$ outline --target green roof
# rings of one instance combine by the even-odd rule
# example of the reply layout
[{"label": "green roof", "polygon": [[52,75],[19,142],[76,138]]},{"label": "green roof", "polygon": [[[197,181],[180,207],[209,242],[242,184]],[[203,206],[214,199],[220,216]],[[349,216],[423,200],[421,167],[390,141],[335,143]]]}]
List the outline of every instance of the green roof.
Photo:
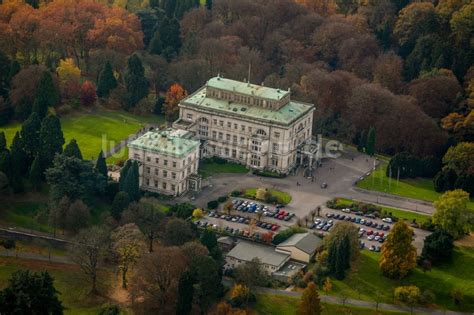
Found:
[{"label": "green roof", "polygon": [[188,153],[196,149],[200,144],[200,142],[189,138],[189,133],[183,130],[165,129],[167,130],[155,131],[150,131],[129,143],[128,146],[134,149],[140,149],[175,157],[183,157]]},{"label": "green roof", "polygon": [[225,78],[219,77],[214,77],[208,80],[207,86],[231,92],[234,92],[246,95],[249,95],[258,97],[277,101],[286,96],[291,92],[259,85],[252,84],[245,82],[238,81]]},{"label": "green roof", "polygon": [[273,123],[271,124],[289,125],[310,111],[314,109],[314,105],[295,101],[291,101],[277,110],[273,110],[268,108],[264,108],[222,99],[206,97],[206,85],[194,93],[181,101],[181,104],[187,106],[196,107],[200,109],[207,110],[214,112],[222,112],[226,114],[235,116],[253,121],[259,121]]}]

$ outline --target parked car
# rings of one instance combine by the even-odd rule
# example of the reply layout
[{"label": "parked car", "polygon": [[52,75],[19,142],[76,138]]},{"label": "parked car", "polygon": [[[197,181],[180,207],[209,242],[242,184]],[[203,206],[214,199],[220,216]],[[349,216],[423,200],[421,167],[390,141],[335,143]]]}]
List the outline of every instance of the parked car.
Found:
[{"label": "parked car", "polygon": [[383,218],[382,221],[386,223],[393,223],[393,222],[392,218],[386,217],[387,218]]},{"label": "parked car", "polygon": [[326,213],[326,217],[330,218],[334,217],[334,214],[332,213]]},{"label": "parked car", "polygon": [[327,188],[327,186],[328,186],[326,182],[324,182],[319,186],[323,189]]},{"label": "parked car", "polygon": [[346,213],[350,213],[352,211],[348,208],[344,208],[343,207],[342,212]]},{"label": "parked car", "polygon": [[370,235],[366,238],[370,241],[372,240],[376,237],[374,235]]}]

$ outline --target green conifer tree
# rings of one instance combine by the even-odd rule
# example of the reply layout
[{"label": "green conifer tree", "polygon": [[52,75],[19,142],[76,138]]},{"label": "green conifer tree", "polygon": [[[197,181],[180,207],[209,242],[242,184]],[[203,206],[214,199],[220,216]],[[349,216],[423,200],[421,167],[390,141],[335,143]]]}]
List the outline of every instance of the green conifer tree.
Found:
[{"label": "green conifer tree", "polygon": [[0,152],[0,172],[6,175],[9,180],[11,177],[11,156],[9,151],[7,150],[3,150],[5,151]]},{"label": "green conifer tree", "polygon": [[34,160],[31,166],[30,172],[29,175],[29,179],[32,186],[35,190],[39,190],[41,186],[41,182],[43,174],[42,169],[41,163],[39,155],[34,159]]},{"label": "green conifer tree", "polygon": [[205,6],[207,10],[212,10],[213,1],[211,0],[206,0],[205,2]]},{"label": "green conifer tree", "polygon": [[29,167],[29,163],[28,159],[27,154],[24,149],[23,139],[19,136],[21,135],[17,131],[14,137],[10,148],[10,152],[12,159],[12,168],[16,168],[21,176],[26,175],[28,171]]},{"label": "green conifer tree", "polygon": [[35,112],[33,112],[28,119],[23,122],[20,132],[21,140],[23,146],[23,150],[26,152],[29,163],[31,163],[39,151],[40,145],[40,137],[41,121],[38,114]]},{"label": "green conifer tree", "polygon": [[108,177],[108,171],[106,161],[103,152],[101,151],[98,157],[96,162],[95,169],[107,179]]},{"label": "green conifer tree", "polygon": [[122,191],[124,190],[125,184],[125,180],[129,169],[130,169],[132,162],[131,160],[127,160],[125,164],[121,169],[120,171],[119,186],[119,190]]},{"label": "green conifer tree", "polygon": [[364,152],[364,151],[366,147],[366,143],[367,139],[366,138],[366,134],[365,130],[362,130],[360,134],[359,142],[358,143],[357,150],[360,152]]},{"label": "green conifer tree", "polygon": [[6,150],[7,150],[6,138],[5,135],[4,131],[1,131],[0,134],[0,152],[2,152]]},{"label": "green conifer tree", "polygon": [[129,196],[131,201],[137,201],[140,199],[139,180],[139,176],[138,163],[135,161],[133,161],[127,173],[124,184],[124,187],[123,191],[127,192]]},{"label": "green conifer tree", "polygon": [[48,111],[48,107],[55,106],[59,104],[60,99],[59,92],[57,88],[54,84],[52,77],[49,71],[45,71],[42,76],[37,87],[33,107],[33,112],[37,113],[40,119],[43,119],[46,115]]},{"label": "green conifer tree", "polygon": [[40,133],[40,148],[39,153],[42,171],[46,169],[52,165],[54,158],[56,154],[61,154],[63,146],[65,142],[59,118],[55,115],[49,115],[43,119],[41,128]]},{"label": "green conifer tree", "polygon": [[139,101],[147,96],[149,92],[149,84],[147,80],[144,75],[144,69],[141,61],[138,56],[134,54],[128,60],[128,64],[124,79],[127,92],[126,95],[126,109],[134,107]]},{"label": "green conifer tree", "polygon": [[100,73],[99,75],[97,87],[97,96],[103,98],[107,98],[112,90],[116,88],[117,86],[117,81],[113,73],[112,67],[109,61],[107,61]]},{"label": "green conifer tree", "polygon": [[376,139],[375,130],[372,126],[369,130],[367,138],[366,153],[371,156],[373,156],[375,153],[375,143]]},{"label": "green conifer tree", "polygon": [[76,140],[75,139],[71,139],[64,149],[63,155],[70,157],[75,157],[82,160],[83,159],[82,154]]}]

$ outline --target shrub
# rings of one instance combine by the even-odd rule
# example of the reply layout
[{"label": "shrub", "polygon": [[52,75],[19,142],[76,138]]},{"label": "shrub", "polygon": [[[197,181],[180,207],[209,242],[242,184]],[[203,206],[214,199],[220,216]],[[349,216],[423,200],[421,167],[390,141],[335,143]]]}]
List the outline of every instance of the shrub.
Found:
[{"label": "shrub", "polygon": [[194,210],[193,211],[192,216],[195,218],[199,219],[203,217],[203,211],[201,209],[197,208]]},{"label": "shrub", "polygon": [[217,164],[226,164],[227,162],[228,161],[222,158],[218,157],[214,156],[216,157],[212,157],[211,160],[213,162]]},{"label": "shrub", "polygon": [[229,198],[226,196],[221,196],[219,197],[218,197],[217,201],[220,203],[224,202]]},{"label": "shrub", "polygon": [[303,279],[301,279],[297,282],[297,286],[300,288],[304,288],[302,289],[306,288],[307,284]]},{"label": "shrub", "polygon": [[208,202],[207,205],[208,209],[215,209],[217,208],[219,203],[218,202],[217,200],[212,200]]},{"label": "shrub", "polygon": [[237,197],[242,195],[242,192],[238,190],[235,190],[231,192],[231,196],[233,197]]},{"label": "shrub", "polygon": [[15,240],[11,239],[8,239],[4,240],[0,240],[0,245],[4,247],[6,249],[11,249],[16,247],[16,245]]},{"label": "shrub", "polygon": [[435,296],[434,292],[428,289],[427,289],[423,291],[420,297],[420,301],[421,303],[426,305],[433,304],[435,301]]},{"label": "shrub", "polygon": [[192,204],[188,203],[178,203],[180,204],[175,204],[170,207],[170,209],[169,213],[175,213],[175,215],[179,218],[186,219],[192,216],[193,212],[195,208],[197,207]]},{"label": "shrub", "polygon": [[294,233],[295,232],[291,229],[287,229],[276,234],[274,238],[273,239],[273,244],[277,245],[283,242],[293,235]]}]

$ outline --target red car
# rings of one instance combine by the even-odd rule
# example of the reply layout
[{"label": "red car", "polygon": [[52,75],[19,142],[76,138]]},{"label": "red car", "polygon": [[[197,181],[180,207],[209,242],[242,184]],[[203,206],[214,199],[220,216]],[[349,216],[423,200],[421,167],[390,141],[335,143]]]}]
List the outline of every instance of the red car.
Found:
[{"label": "red car", "polygon": [[369,232],[368,230],[366,234],[368,235],[368,236],[373,234],[374,233],[373,230],[369,230]]},{"label": "red car", "polygon": [[381,233],[380,231],[379,236],[383,238],[385,234],[382,232]]},{"label": "red car", "polygon": [[280,210],[279,213],[279,215],[281,215],[285,216],[287,214],[284,210]]},{"label": "red car", "polygon": [[278,215],[277,219],[282,220],[283,220],[284,216],[285,215],[279,214],[281,215]]},{"label": "red car", "polygon": [[271,229],[272,231],[276,231],[279,227],[278,225],[274,224]]}]

